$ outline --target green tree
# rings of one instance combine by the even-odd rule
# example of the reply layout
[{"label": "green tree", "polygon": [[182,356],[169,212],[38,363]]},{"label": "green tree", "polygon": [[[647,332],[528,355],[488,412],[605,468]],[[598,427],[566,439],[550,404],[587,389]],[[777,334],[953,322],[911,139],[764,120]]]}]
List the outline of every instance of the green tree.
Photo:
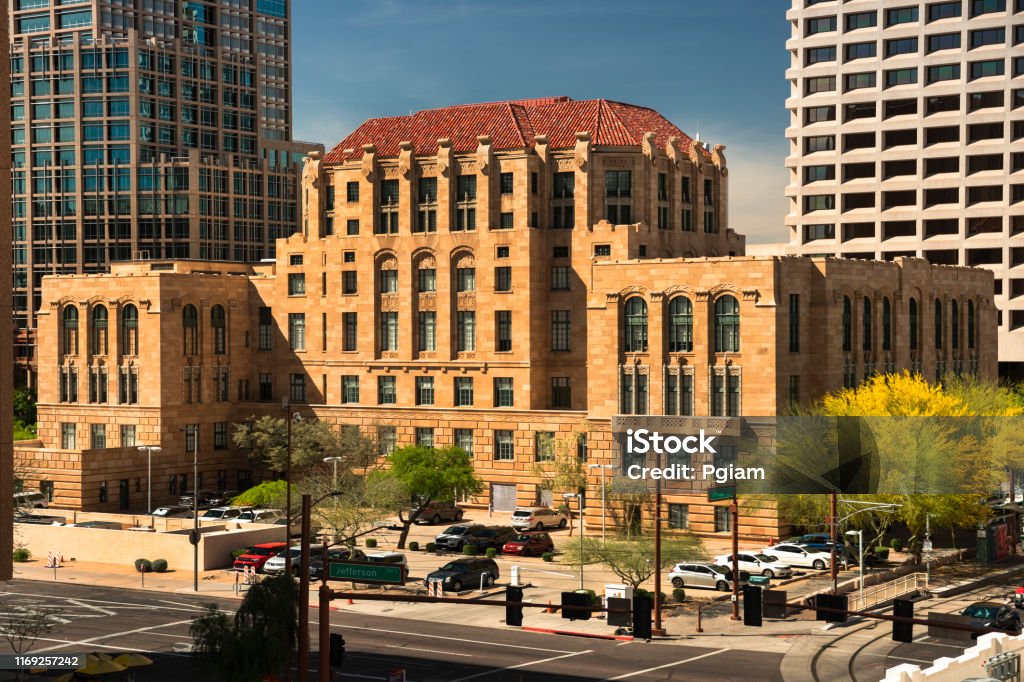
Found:
[{"label": "green tree", "polygon": [[193,641],[193,649],[204,672],[209,671],[224,682],[260,682],[266,676],[280,676],[288,662],[296,644],[297,635],[296,610],[298,606],[298,589],[291,576],[286,574],[267,578],[251,587],[233,618],[222,612],[216,604],[209,604],[205,612],[193,620],[190,630]]},{"label": "green tree", "polygon": [[[586,494],[588,487],[588,472],[586,460],[580,457],[579,447],[581,440],[586,435],[581,433],[573,433],[564,439],[554,439],[540,444],[541,448],[551,453],[549,458],[536,462],[533,467],[533,473],[539,480],[539,486],[543,489],[552,491],[554,500],[559,493]],[[569,535],[573,534],[572,513],[569,505],[564,502],[556,502],[555,507],[569,515],[570,520]]]},{"label": "green tree", "polygon": [[411,526],[418,520],[431,501],[455,500],[459,494],[477,494],[483,489],[483,483],[475,474],[471,456],[459,447],[435,448],[416,446],[408,446],[395,450],[388,458],[388,468],[377,472],[371,476],[371,485],[391,485],[391,491],[399,501],[397,509],[402,528],[397,547],[403,550]]},{"label": "green tree", "polygon": [[[287,483],[283,480],[265,481],[250,488],[231,500],[231,504],[251,506],[261,508],[274,508],[281,509],[285,506],[287,497]],[[296,494],[295,486],[293,487],[292,493],[294,498]]]},{"label": "green tree", "polygon": [[35,389],[25,388],[16,388],[13,393],[12,400],[13,404],[14,418],[21,421],[24,425],[35,425],[37,420],[36,409],[37,398]]},{"label": "green tree", "polygon": [[[632,539],[609,540],[605,543],[591,538],[577,538],[565,543],[560,563],[567,566],[574,566],[600,564],[608,568],[625,583],[636,589],[653,577],[656,567],[653,537],[645,535]],[[700,560],[706,558],[707,554],[700,539],[690,533],[661,539],[661,568],[665,569],[683,560]]]}]

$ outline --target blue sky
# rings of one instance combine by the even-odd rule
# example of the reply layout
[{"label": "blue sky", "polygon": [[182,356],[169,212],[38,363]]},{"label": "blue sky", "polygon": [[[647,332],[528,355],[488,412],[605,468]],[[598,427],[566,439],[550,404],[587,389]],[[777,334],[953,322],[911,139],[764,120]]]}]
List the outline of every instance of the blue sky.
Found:
[{"label": "blue sky", "polygon": [[785,0],[619,0],[521,0],[515,3],[481,0],[293,0],[294,121],[296,138],[324,143],[328,149],[367,118],[462,103],[561,95],[577,99],[604,98],[653,107],[689,134],[711,143],[726,143],[730,169],[730,224],[752,242],[785,241],[785,141],[788,56],[784,45],[788,35]]}]

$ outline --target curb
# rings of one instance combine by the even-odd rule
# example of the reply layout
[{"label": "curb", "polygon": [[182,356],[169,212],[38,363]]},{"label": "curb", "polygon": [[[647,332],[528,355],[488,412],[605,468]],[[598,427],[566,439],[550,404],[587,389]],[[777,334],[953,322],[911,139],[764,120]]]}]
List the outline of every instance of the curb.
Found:
[{"label": "curb", "polygon": [[587,633],[526,626],[522,626],[518,629],[522,631],[578,637],[594,639],[625,641],[634,641],[634,637],[625,635],[610,635],[594,633]]}]

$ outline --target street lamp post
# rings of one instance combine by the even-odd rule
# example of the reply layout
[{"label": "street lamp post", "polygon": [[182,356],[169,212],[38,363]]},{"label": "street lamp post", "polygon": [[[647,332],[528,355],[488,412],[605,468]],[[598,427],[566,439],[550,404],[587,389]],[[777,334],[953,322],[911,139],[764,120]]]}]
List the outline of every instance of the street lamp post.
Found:
[{"label": "street lamp post", "polygon": [[589,464],[588,468],[593,469],[597,468],[601,470],[602,511],[602,545],[606,543],[606,485],[605,474],[606,470],[615,468],[614,465],[608,464]]},{"label": "street lamp post", "polygon": [[858,537],[859,589],[859,602],[860,609],[863,609],[864,583],[864,566],[863,543],[863,534],[862,530],[852,530],[846,531],[845,535],[850,536],[856,535]]},{"label": "street lamp post", "polygon": [[332,490],[335,490],[337,487],[337,469],[338,463],[344,459],[338,456],[331,456],[329,457],[325,457],[322,462],[326,463],[333,464]]},{"label": "street lamp post", "polygon": [[147,454],[147,513],[151,513],[153,511],[152,504],[152,481],[151,458],[153,452],[161,453],[161,448],[158,446],[139,446],[138,449],[140,452],[145,451]]},{"label": "street lamp post", "polygon": [[193,563],[194,583],[193,588],[194,592],[198,592],[198,563],[199,526],[198,503],[199,492],[198,479],[198,425],[189,425],[179,430],[186,433],[186,451],[187,453],[188,438],[191,434],[192,442],[193,466],[193,527],[190,542],[193,546]]}]

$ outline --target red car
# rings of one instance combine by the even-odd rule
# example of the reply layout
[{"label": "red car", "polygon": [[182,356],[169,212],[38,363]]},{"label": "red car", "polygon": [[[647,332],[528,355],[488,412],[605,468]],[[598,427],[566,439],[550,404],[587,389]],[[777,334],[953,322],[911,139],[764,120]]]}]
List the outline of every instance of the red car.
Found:
[{"label": "red car", "polygon": [[234,565],[234,570],[242,570],[247,567],[251,567],[255,568],[256,572],[261,572],[265,563],[271,558],[287,548],[287,543],[283,542],[270,542],[256,545],[250,548],[243,554],[236,558]]},{"label": "red car", "polygon": [[511,541],[505,543],[502,549],[502,554],[510,555],[529,556],[538,556],[548,552],[554,551],[554,545],[548,533],[541,532],[539,533],[521,534]]}]

